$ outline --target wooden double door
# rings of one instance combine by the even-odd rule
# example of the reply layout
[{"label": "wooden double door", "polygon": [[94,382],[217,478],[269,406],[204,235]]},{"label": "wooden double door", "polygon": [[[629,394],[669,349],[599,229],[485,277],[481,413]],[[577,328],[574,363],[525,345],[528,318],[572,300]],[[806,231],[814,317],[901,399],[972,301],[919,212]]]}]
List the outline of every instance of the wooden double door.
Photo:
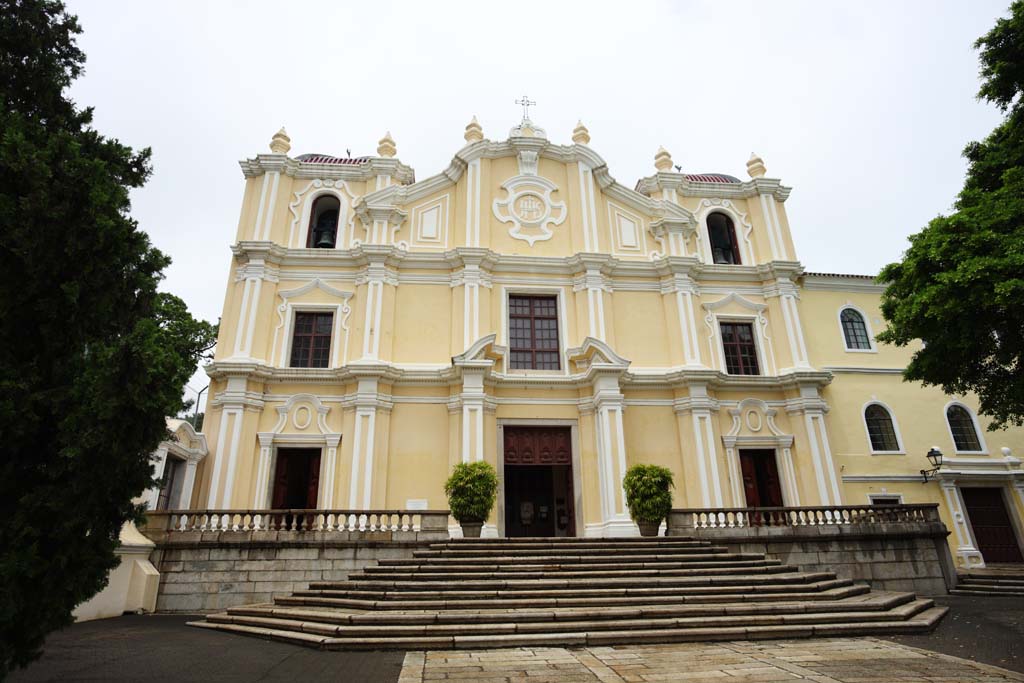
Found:
[{"label": "wooden double door", "polygon": [[784,503],[778,471],[775,451],[771,449],[740,449],[739,454],[742,478],[747,507],[782,507]]},{"label": "wooden double door", "polygon": [[321,449],[315,448],[280,448],[277,453],[271,500],[273,509],[316,509],[318,501]]},{"label": "wooden double door", "polygon": [[981,552],[986,564],[1001,563],[1019,563],[1023,561],[1020,547],[1010,519],[1002,489],[993,487],[976,488],[972,487],[960,490],[979,551]]},{"label": "wooden double door", "polygon": [[504,426],[504,472],[505,532],[507,537],[567,537],[576,535],[573,488],[571,431],[568,427],[517,426]]}]

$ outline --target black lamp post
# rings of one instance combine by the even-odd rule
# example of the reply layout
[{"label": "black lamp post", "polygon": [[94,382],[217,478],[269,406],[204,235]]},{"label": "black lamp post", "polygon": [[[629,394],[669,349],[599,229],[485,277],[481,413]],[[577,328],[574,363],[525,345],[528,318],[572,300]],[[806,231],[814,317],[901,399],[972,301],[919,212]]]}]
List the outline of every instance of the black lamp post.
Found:
[{"label": "black lamp post", "polygon": [[932,467],[931,469],[922,469],[920,472],[923,478],[923,483],[927,483],[930,477],[939,471],[943,461],[943,455],[941,451],[937,446],[933,446],[928,452],[926,456]]}]

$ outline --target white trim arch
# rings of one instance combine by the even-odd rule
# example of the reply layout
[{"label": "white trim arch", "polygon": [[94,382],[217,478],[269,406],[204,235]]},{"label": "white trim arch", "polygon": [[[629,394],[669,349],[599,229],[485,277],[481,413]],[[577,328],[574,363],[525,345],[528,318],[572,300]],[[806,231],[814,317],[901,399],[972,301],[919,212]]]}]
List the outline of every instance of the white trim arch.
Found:
[{"label": "white trim arch", "polygon": [[693,213],[698,227],[696,234],[697,246],[696,255],[707,264],[713,264],[707,221],[707,216],[711,213],[717,211],[726,214],[733,222],[740,249],[742,263],[737,265],[752,266],[756,264],[751,237],[753,227],[747,213],[741,212],[732,201],[725,199],[716,199],[702,199]]},{"label": "white trim arch", "polygon": [[[869,450],[872,455],[906,455],[904,443],[895,414],[891,407],[885,403],[875,399],[873,399],[864,403],[861,408],[861,418],[864,428]],[[877,405],[885,409],[890,419],[897,442],[898,450],[875,450],[872,443],[866,419],[866,410],[873,405]]]},{"label": "white trim arch", "polygon": [[[874,336],[869,317],[864,310],[852,303],[848,302],[839,307],[836,314],[836,318],[844,351],[848,353],[876,353],[878,352]],[[855,349],[849,347],[842,321],[842,313],[847,309],[852,309],[860,315],[864,324],[870,347],[869,349]]]},{"label": "white trim arch", "polygon": [[[989,453],[976,413],[968,406],[960,400],[954,399],[946,404],[942,410],[942,416],[948,432],[953,448],[955,454],[970,454],[977,455],[981,454],[988,455]],[[948,416],[948,410],[952,405],[956,405],[964,409],[971,418],[974,428],[976,437],[980,446],[980,450],[974,450],[970,451],[957,448],[956,441],[953,435]]]},{"label": "white trim arch", "polygon": [[287,245],[292,248],[305,248],[305,237],[308,232],[312,206],[316,199],[325,195],[334,195],[339,201],[340,207],[335,249],[343,249],[352,241],[355,216],[354,206],[357,198],[343,180],[327,180],[315,179],[293,195],[293,200],[288,207],[292,217],[290,224]]}]

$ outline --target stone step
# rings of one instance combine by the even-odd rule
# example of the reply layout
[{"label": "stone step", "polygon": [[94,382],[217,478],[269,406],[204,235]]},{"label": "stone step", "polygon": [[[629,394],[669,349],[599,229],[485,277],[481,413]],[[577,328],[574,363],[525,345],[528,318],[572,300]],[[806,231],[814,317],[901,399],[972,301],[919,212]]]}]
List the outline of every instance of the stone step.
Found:
[{"label": "stone step", "polygon": [[599,550],[607,552],[616,552],[621,549],[629,549],[640,548],[650,550],[654,548],[694,548],[707,547],[711,545],[711,541],[683,540],[677,540],[673,539],[654,542],[635,542],[583,541],[575,543],[552,543],[546,540],[532,540],[528,542],[514,543],[506,541],[498,542],[455,542],[433,543],[428,545],[429,550],[461,551],[474,550],[511,550],[515,551],[540,550],[550,550],[560,552],[571,549],[576,550]]},{"label": "stone step", "polygon": [[[356,576],[341,582],[335,581],[317,582],[311,583],[311,589],[324,591],[339,590],[364,590],[418,592],[449,592],[455,589],[461,592],[524,591],[538,592],[549,590],[584,590],[597,588],[627,589],[636,587],[638,582],[632,577],[616,577],[537,579],[508,579],[482,580],[475,578],[467,578],[458,582],[427,580],[387,581]],[[644,588],[685,588],[697,586],[755,586],[781,584],[802,584],[834,579],[836,574],[829,572],[798,572],[792,572],[760,575],[742,572],[726,575],[647,577],[643,583]]]},{"label": "stone step", "polygon": [[746,625],[816,624],[820,623],[906,620],[935,605],[930,598],[910,601],[886,610],[855,610],[788,613],[781,611],[771,614],[734,614],[693,617],[642,617],[630,619],[600,619],[590,620],[577,618],[544,622],[518,622],[513,614],[504,614],[504,620],[478,621],[463,623],[400,624],[339,624],[313,618],[297,619],[283,615],[258,615],[230,612],[208,615],[207,621],[304,632],[339,637],[440,636],[528,633],[553,633],[571,631],[659,629]]},{"label": "stone step", "polygon": [[898,592],[866,592],[842,597],[837,595],[831,600],[798,600],[775,602],[728,602],[658,606],[622,607],[526,609],[509,609],[428,611],[424,610],[408,611],[356,612],[327,608],[284,607],[272,604],[231,607],[226,610],[228,614],[282,618],[300,621],[315,621],[327,623],[376,625],[397,624],[421,624],[502,623],[513,618],[518,622],[582,621],[651,618],[692,618],[710,616],[811,613],[857,611],[883,611],[892,609],[916,600],[912,593]]},{"label": "stone step", "polygon": [[1024,597],[1024,590],[1018,589],[987,587],[965,587],[962,585],[950,590],[950,594],[972,596],[1003,597]]},{"label": "stone step", "polygon": [[[345,637],[306,632],[300,629],[307,622],[300,622],[299,631],[282,628],[284,620],[267,620],[273,627],[210,620],[189,623],[194,626],[277,640],[326,649],[437,649],[541,646],[600,646],[625,643],[636,644],[748,639],[799,638],[815,636],[842,636],[925,632],[931,630],[948,609],[941,607],[929,607],[908,616],[897,610],[887,613],[892,619],[879,621],[875,612],[855,613],[866,615],[865,619],[851,621],[849,612],[836,614],[836,621],[745,625],[741,617],[724,617],[711,625],[705,620],[693,625],[679,625],[678,619],[672,627],[652,628],[600,629],[548,632],[506,632],[475,634],[471,631],[458,635],[388,635]],[[731,626],[721,622],[732,618]],[[600,626],[606,626],[605,622],[596,622]]]},{"label": "stone step", "polygon": [[[420,564],[428,564],[436,566],[451,564],[485,564],[507,566],[518,564],[608,564],[609,555],[594,555],[574,556],[560,555],[531,555],[467,557],[432,556],[385,560],[378,560],[382,566],[390,566]],[[619,566],[634,566],[638,564],[662,563],[666,562],[754,560],[764,559],[764,555],[756,553],[731,553],[720,551],[699,554],[614,556]]]},{"label": "stone step", "polygon": [[296,594],[276,597],[274,603],[280,605],[298,605],[375,610],[428,610],[579,607],[660,605],[693,604],[711,602],[829,600],[865,593],[871,589],[865,584],[854,584],[850,579],[835,579],[808,584],[749,586],[701,586],[684,589],[676,588],[659,592],[644,594],[634,592],[644,589],[623,589],[623,594],[583,597],[578,590],[563,591],[561,596],[532,597],[511,593],[500,593],[493,596],[472,598],[453,598],[447,594],[445,599],[429,597],[419,593],[412,600],[409,595],[385,594],[384,599],[373,599]]},{"label": "stone step", "polygon": [[292,595],[297,597],[360,599],[358,600],[417,601],[491,600],[497,599],[516,602],[551,599],[616,597],[635,597],[640,598],[656,596],[724,594],[738,594],[760,592],[799,592],[809,585],[828,583],[828,579],[822,577],[822,581],[809,583],[803,581],[725,585],[703,585],[686,587],[670,586],[655,587],[630,585],[615,587],[573,587],[541,590],[536,589],[480,590],[394,590],[322,589],[295,591]]},{"label": "stone step", "polygon": [[557,563],[519,564],[512,566],[493,564],[432,564],[380,565],[368,567],[361,572],[375,574],[410,573],[422,574],[427,573],[472,572],[497,572],[510,575],[520,573],[547,571],[570,572],[581,574],[608,572],[621,572],[635,575],[637,572],[675,570],[699,571],[705,569],[781,566],[782,560],[766,558],[755,560],[729,560],[723,561],[689,562],[670,561],[666,562],[632,563],[626,570],[622,563],[606,563],[583,564],[578,563],[562,564]]},{"label": "stone step", "polygon": [[964,586],[969,585],[988,586],[1008,586],[1024,588],[1024,578],[1006,578],[984,577],[976,577],[968,576],[960,579],[959,585]]},{"label": "stone step", "polygon": [[[708,567],[672,569],[588,570],[584,571],[568,570],[541,570],[525,571],[520,568],[501,570],[481,571],[474,569],[459,571],[403,572],[386,571],[381,573],[376,567],[353,572],[348,575],[349,580],[383,580],[406,581],[418,580],[441,581],[520,579],[543,579],[554,578],[567,579],[622,578],[688,576],[785,573],[799,571],[795,565],[769,564],[745,564],[739,566],[729,565],[718,567]],[[329,582],[314,582],[310,588],[325,588],[321,584]]]},{"label": "stone step", "polygon": [[700,545],[702,546],[674,547],[627,546],[611,548],[542,548],[536,549],[491,547],[475,549],[458,549],[418,550],[413,552],[413,558],[494,558],[517,557],[558,557],[567,559],[577,557],[604,558],[606,562],[609,557],[622,558],[636,556],[682,556],[720,554],[728,553],[727,548],[722,546]]}]

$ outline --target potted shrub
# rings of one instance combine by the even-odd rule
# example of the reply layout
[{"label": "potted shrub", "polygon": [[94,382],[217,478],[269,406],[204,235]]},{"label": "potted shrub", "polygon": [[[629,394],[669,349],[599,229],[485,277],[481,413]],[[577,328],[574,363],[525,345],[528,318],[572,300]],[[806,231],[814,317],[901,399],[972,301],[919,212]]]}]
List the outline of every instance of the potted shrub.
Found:
[{"label": "potted shrub", "polygon": [[623,480],[623,486],[626,498],[626,503],[631,517],[638,526],[642,536],[656,536],[661,522],[667,518],[672,506],[672,495],[671,490],[674,486],[673,476],[670,470],[661,466],[637,464],[629,468]]},{"label": "potted shrub", "polygon": [[470,463],[461,463],[456,466],[445,484],[445,492],[448,498],[451,514],[460,524],[465,538],[479,538],[483,524],[487,518],[495,502],[498,482],[496,471],[489,463],[479,461]]}]

